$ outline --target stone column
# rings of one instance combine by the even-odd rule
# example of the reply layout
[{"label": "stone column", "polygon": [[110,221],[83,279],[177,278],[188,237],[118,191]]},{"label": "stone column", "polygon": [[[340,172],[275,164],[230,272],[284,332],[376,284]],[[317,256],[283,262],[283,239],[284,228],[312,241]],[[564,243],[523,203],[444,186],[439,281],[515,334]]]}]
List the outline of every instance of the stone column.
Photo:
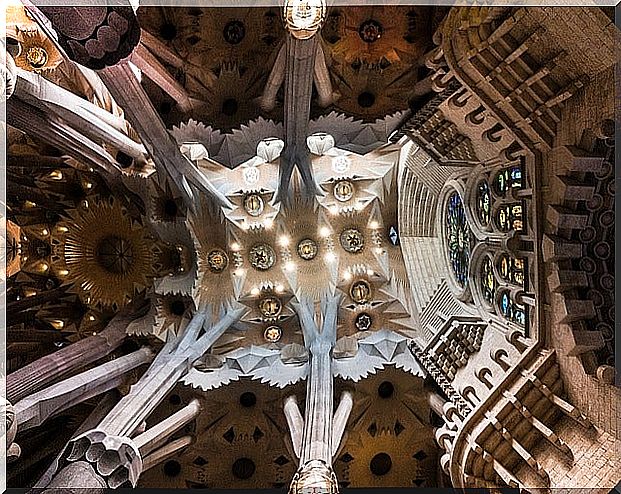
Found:
[{"label": "stone column", "polygon": [[285,91],[284,124],[285,147],[281,156],[279,188],[276,197],[276,201],[286,201],[289,193],[289,186],[294,167],[297,166],[304,184],[305,198],[314,197],[317,187],[314,180],[310,163],[310,153],[306,143],[312,93],[314,67],[318,41],[316,37],[309,39],[298,39],[288,35],[285,43],[286,65],[284,87]]},{"label": "stone column", "polygon": [[122,436],[131,436],[139,426],[151,413],[168,393],[187,372],[192,366],[231,325],[238,320],[246,310],[241,308],[231,308],[199,338],[198,336],[205,323],[207,309],[197,312],[186,328],[182,336],[166,344],[143,376],[131,389],[130,393],[124,397],[104,420],[100,423],[99,428],[110,434]]},{"label": "stone column", "polygon": [[[134,487],[143,468],[140,446],[147,452],[157,441],[152,429],[136,437],[136,442],[130,438],[180,379],[226,330],[246,312],[247,308],[229,307],[220,319],[201,334],[209,309],[203,308],[196,313],[181,336],[167,342],[144,375],[117,404],[95,429],[89,431],[74,439],[67,445],[59,463],[59,468],[48,488],[73,488],[91,485],[97,488],[102,485],[112,488],[123,487]],[[172,432],[197,412],[195,403],[179,412],[163,422],[156,431],[161,430],[164,435]],[[151,466],[157,458],[162,459],[182,445],[176,444],[172,450],[168,447],[149,460]]]},{"label": "stone column", "polygon": [[146,162],[146,152],[143,146],[130,139],[126,132],[126,124],[124,119],[112,114],[92,103],[49,81],[38,74],[21,70],[18,73],[18,81],[15,92],[15,97],[20,99],[32,106],[45,112],[47,118],[56,122],[65,122],[73,128],[94,142],[104,142],[125,153],[140,162]]},{"label": "stone column", "polygon": [[153,357],[153,352],[148,348],[143,348],[128,355],[120,357],[58,383],[38,392],[32,394],[15,404],[15,413],[20,432],[40,425],[51,416],[55,415],[79,403],[117,387],[126,380],[126,374],[131,370],[150,361]]},{"label": "stone column", "polygon": [[190,209],[194,209],[194,195],[188,182],[192,183],[198,189],[212,197],[216,204],[221,207],[234,208],[231,202],[208,181],[205,175],[181,153],[177,144],[166,128],[164,123],[155,109],[151,101],[134,74],[132,69],[126,62],[112,67],[108,67],[98,73],[104,83],[114,98],[123,108],[127,118],[138,135],[159,170],[168,174],[180,192],[184,194],[186,204]]},{"label": "stone column", "polygon": [[8,375],[6,382],[8,400],[14,403],[39,390],[96,361],[109,354],[121,345],[126,336],[125,330],[127,325],[132,319],[127,313],[122,312],[115,317],[102,332],[74,343],[49,355],[43,357]]},{"label": "stone column", "polygon": [[[324,301],[322,309],[323,321],[321,333],[315,323],[312,302],[303,301],[296,305],[304,335],[305,345],[309,349],[310,357],[305,411],[299,462],[300,466],[292,481],[290,489],[291,494],[301,494],[315,492],[338,493],[338,483],[332,467],[333,452],[339,445],[333,445],[333,382],[331,353],[336,341],[336,328],[339,297],[335,296],[328,301]],[[345,402],[339,416],[339,425],[343,422],[348,407]]]}]

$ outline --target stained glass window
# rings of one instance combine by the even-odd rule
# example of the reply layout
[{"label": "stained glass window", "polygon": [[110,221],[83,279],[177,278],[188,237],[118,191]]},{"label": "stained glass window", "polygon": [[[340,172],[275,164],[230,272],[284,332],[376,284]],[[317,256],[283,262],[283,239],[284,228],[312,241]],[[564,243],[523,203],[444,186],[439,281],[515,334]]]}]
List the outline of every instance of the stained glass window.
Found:
[{"label": "stained glass window", "polygon": [[483,262],[481,269],[481,286],[484,298],[489,304],[493,304],[494,300],[495,293],[496,287],[496,281],[493,270],[493,264],[491,259],[486,256]]},{"label": "stained glass window", "polygon": [[494,180],[494,188],[496,193],[502,196],[504,196],[510,188],[523,188],[524,186],[522,168],[519,164],[512,167],[504,169],[497,174]]},{"label": "stained glass window", "polygon": [[483,181],[478,184],[477,188],[476,201],[476,206],[477,216],[482,226],[486,226],[490,223],[491,207],[491,200],[489,186],[486,181]]},{"label": "stained glass window", "polygon": [[470,251],[470,231],[466,217],[462,200],[457,192],[453,192],[449,198],[446,210],[446,235],[448,242],[448,250],[451,267],[456,280],[461,287],[467,286]]},{"label": "stained glass window", "polygon": [[524,287],[525,277],[525,270],[524,259],[512,257],[507,254],[502,254],[499,261],[498,268],[500,276],[504,281]]},{"label": "stained glass window", "polygon": [[526,314],[524,310],[524,307],[517,304],[512,301],[508,292],[504,290],[500,297],[500,310],[503,316],[507,319],[511,321],[520,325],[525,326],[526,322]]},{"label": "stained glass window", "polygon": [[508,205],[505,205],[498,209],[496,216],[496,222],[499,229],[503,232],[507,232],[511,230],[522,231],[524,226],[523,221],[523,209],[521,204],[512,204]]}]

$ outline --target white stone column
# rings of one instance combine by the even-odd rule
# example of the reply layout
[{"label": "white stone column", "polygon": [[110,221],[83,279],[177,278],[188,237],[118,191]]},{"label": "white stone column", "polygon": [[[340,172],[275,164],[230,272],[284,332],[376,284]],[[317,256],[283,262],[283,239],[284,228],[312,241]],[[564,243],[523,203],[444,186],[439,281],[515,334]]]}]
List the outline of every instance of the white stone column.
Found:
[{"label": "white stone column", "polygon": [[[349,407],[347,401],[337,411],[339,427],[336,436],[334,430],[332,357],[331,353],[336,341],[336,331],[337,315],[340,297],[336,296],[323,302],[321,314],[323,319],[321,332],[315,322],[313,303],[309,301],[302,301],[295,305],[303,331],[305,344],[310,354],[306,401],[298,470],[291,483],[290,494],[318,492],[334,493],[338,492],[338,483],[332,467],[333,452],[338,449],[338,444],[333,444],[333,438],[341,439],[343,423],[347,421]],[[294,418],[295,414],[288,412],[289,418]],[[291,401],[287,401],[288,406],[295,405]]]},{"label": "white stone column", "polygon": [[[201,336],[209,309],[204,307],[196,313],[181,335],[167,342],[144,375],[117,404],[98,426],[74,439],[67,445],[60,461],[61,468],[47,488],[60,487],[59,482],[68,482],[71,488],[82,486],[82,482],[97,483],[91,476],[92,471],[96,472],[102,482],[110,488],[135,486],[143,467],[140,444],[144,451],[150,451],[153,444],[158,445],[153,429],[136,436],[136,441],[130,439],[167,394],[188,371],[194,362],[204,354],[222,334],[246,312],[246,308],[237,306],[228,308],[218,321],[207,327]],[[162,422],[154,432],[161,431],[165,435],[171,433],[197,413],[196,404],[190,406]],[[150,459],[150,466],[156,458],[162,459],[181,446],[177,443],[173,449],[169,446],[155,452],[156,456]],[[67,478],[77,468],[80,474],[71,481]],[[103,456],[94,452],[105,450]]]},{"label": "white stone column", "polygon": [[143,348],[130,354],[115,359],[60,382],[33,394],[17,402],[14,407],[18,426],[20,432],[40,425],[50,417],[59,413],[75,405],[119,386],[124,382],[129,371],[152,360],[153,356],[152,350],[148,348]]},{"label": "white stone column", "polygon": [[184,194],[187,206],[194,210],[194,195],[188,184],[191,183],[201,191],[211,196],[217,205],[221,207],[233,208],[232,203],[212,185],[203,173],[181,153],[177,144],[166,128],[164,123],[157,112],[128,63],[122,63],[97,72],[116,101],[123,107],[126,116],[141,139],[148,152],[159,170],[168,174],[176,185],[180,192]]}]

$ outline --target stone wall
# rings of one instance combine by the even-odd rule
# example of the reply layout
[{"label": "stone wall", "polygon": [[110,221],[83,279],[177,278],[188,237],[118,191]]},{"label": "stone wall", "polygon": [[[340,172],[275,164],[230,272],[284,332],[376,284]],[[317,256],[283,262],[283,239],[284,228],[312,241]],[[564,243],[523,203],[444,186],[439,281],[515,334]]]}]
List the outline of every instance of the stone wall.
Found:
[{"label": "stone wall", "polygon": [[[574,462],[569,462],[568,458],[547,442],[541,441],[532,451],[533,455],[549,475],[551,488],[603,488],[610,489],[618,483],[621,466],[621,442],[608,433],[597,428],[593,427],[587,430],[568,417],[563,417],[555,426],[554,431],[568,446],[573,454]],[[524,466],[518,473],[521,478],[528,479],[535,476],[528,466]],[[529,485],[528,480],[524,484]]]}]

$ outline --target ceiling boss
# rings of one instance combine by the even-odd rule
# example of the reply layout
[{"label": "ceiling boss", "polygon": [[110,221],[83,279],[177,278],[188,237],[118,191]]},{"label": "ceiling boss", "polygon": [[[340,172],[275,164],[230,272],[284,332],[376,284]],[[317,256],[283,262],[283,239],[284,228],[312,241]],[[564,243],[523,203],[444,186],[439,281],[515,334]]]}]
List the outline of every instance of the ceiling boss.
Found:
[{"label": "ceiling boss", "polygon": [[322,0],[286,0],[284,7],[284,17],[287,28],[294,37],[298,39],[309,39],[315,35],[324,21],[326,16],[326,3]]}]

